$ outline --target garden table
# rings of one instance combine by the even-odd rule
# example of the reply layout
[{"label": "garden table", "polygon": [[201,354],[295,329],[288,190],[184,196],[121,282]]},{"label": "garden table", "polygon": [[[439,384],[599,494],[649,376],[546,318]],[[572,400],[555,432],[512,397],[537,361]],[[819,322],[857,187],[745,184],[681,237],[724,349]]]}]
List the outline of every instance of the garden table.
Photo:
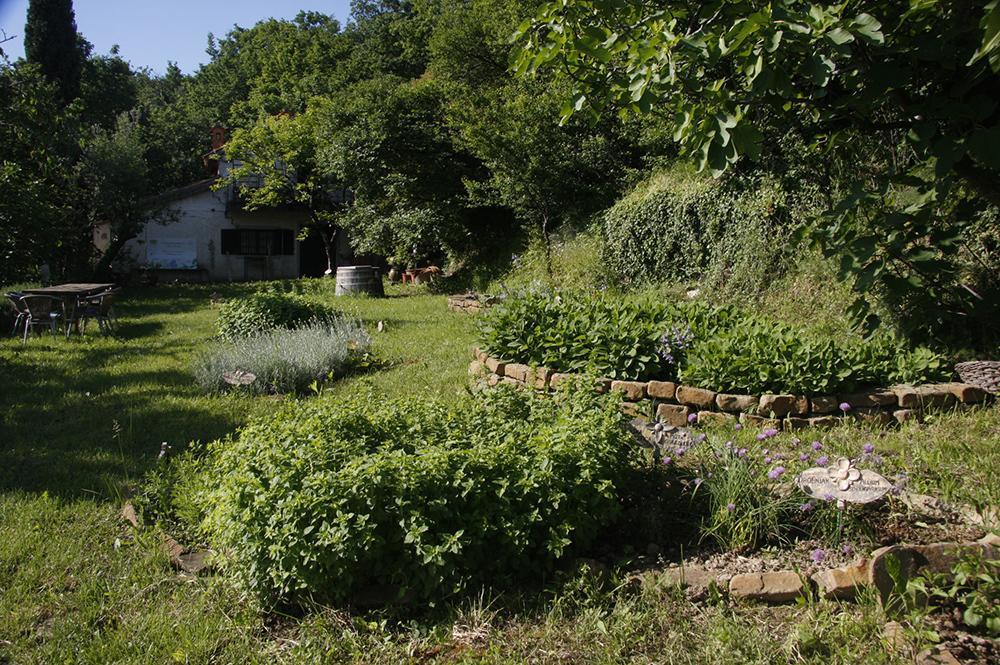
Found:
[{"label": "garden table", "polygon": [[109,283],[67,283],[54,286],[22,289],[24,294],[37,295],[46,295],[63,300],[63,309],[66,322],[66,334],[69,335],[69,326],[72,324],[76,325],[77,332],[79,332],[79,323],[73,315],[78,299],[98,294],[112,289],[116,285]]}]

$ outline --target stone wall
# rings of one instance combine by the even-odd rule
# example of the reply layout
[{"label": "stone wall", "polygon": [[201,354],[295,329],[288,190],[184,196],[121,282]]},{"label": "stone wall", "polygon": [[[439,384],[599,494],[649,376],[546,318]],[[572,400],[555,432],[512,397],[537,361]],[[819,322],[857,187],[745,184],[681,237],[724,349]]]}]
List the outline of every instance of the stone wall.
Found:
[{"label": "stone wall", "polygon": [[[610,390],[623,392],[625,400],[623,409],[631,415],[657,419],[669,425],[685,426],[691,423],[742,423],[749,426],[792,430],[810,427],[832,427],[845,418],[851,418],[884,426],[919,418],[923,412],[986,402],[990,395],[978,387],[961,383],[948,383],[914,386],[904,385],[866,390],[851,394],[829,395],[801,395],[779,394],[749,395],[723,393],[666,381],[623,381],[601,378],[595,380],[595,390],[602,393]],[[489,386],[505,383],[532,387],[538,390],[554,390],[561,384],[583,377],[494,358],[477,348],[473,350],[474,359],[469,368],[470,374],[480,377]]]}]

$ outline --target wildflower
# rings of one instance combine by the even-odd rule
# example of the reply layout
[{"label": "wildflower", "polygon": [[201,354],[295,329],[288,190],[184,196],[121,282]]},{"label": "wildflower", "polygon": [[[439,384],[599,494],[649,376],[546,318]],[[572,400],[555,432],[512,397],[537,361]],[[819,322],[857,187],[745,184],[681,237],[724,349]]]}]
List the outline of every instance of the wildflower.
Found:
[{"label": "wildflower", "polygon": [[766,428],[763,433],[767,438],[771,438],[777,435],[778,434],[778,430],[774,428]]},{"label": "wildflower", "polygon": [[822,450],[823,446],[821,442],[817,440],[812,442],[811,446],[814,451],[817,451]]},{"label": "wildflower", "polygon": [[668,456],[664,456],[663,460],[663,464],[666,466],[670,465],[672,461],[672,458]]},{"label": "wildflower", "polygon": [[810,557],[814,562],[819,563],[826,559],[826,553],[823,549],[817,548],[810,553]]},{"label": "wildflower", "polygon": [[688,415],[687,419],[688,423],[695,423],[697,420],[697,414],[695,413],[691,413],[693,414]]},{"label": "wildflower", "polygon": [[742,458],[746,456],[747,452],[748,452],[746,448],[741,448],[736,451],[736,453],[737,457]]},{"label": "wildflower", "polygon": [[756,439],[759,441],[762,441],[766,439],[767,437],[762,433],[756,435]]},{"label": "wildflower", "polygon": [[797,437],[794,437],[791,440],[791,444],[794,446],[800,445],[801,441],[802,440]]},{"label": "wildflower", "polygon": [[782,460],[784,455],[780,453],[776,453],[771,456],[775,460]]},{"label": "wildflower", "polygon": [[734,444],[733,445],[733,441],[729,440],[731,441],[726,441],[725,446],[726,449],[732,449]]},{"label": "wildflower", "polygon": [[771,470],[768,474],[768,476],[771,480],[775,480],[785,473],[786,469],[782,466],[777,466]]},{"label": "wildflower", "polygon": [[828,493],[824,495],[823,500],[827,502],[831,502],[834,501],[834,497],[832,494]]},{"label": "wildflower", "polygon": [[799,460],[803,462],[807,462],[809,459],[809,454],[807,453],[801,453],[799,456]]},{"label": "wildflower", "polygon": [[814,509],[814,505],[812,501],[809,501],[799,505],[799,510],[803,512],[809,512]]},{"label": "wildflower", "polygon": [[816,461],[817,465],[820,466],[827,466],[829,462],[829,460],[828,456],[824,455],[819,457]]},{"label": "wildflower", "polygon": [[869,455],[874,452],[874,446],[873,444],[869,442],[864,444],[863,449],[864,454]]},{"label": "wildflower", "polygon": [[852,407],[851,406],[848,402],[843,402],[839,404],[839,409],[846,414],[846,413],[850,411]]},{"label": "wildflower", "polygon": [[726,507],[727,512],[732,513],[735,509],[735,504],[731,503],[728,503]]},{"label": "wildflower", "polygon": [[842,549],[843,554],[850,556],[853,552],[853,549],[851,545],[847,543],[844,543],[841,549]]},{"label": "wildflower", "polygon": [[734,429],[737,431],[739,431],[743,429],[743,425],[741,423],[737,423],[734,425]]},{"label": "wildflower", "polygon": [[763,460],[765,464],[769,464],[772,462],[772,458],[770,456],[766,456]]},{"label": "wildflower", "polygon": [[686,452],[687,450],[688,449],[682,446],[675,449],[675,453],[677,457],[682,457]]},{"label": "wildflower", "polygon": [[707,435],[703,433],[701,433],[695,438],[695,442],[699,443],[705,441],[707,437]]}]

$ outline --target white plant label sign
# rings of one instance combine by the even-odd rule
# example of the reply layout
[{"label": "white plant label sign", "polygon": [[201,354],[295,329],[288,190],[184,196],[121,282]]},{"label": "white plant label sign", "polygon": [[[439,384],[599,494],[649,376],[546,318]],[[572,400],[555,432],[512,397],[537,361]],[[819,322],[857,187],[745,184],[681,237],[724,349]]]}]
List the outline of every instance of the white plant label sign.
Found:
[{"label": "white plant label sign", "polygon": [[837,463],[826,468],[816,467],[810,468],[799,474],[796,483],[804,493],[814,498],[827,501],[836,500],[841,507],[845,503],[868,503],[878,500],[891,490],[893,484],[874,471],[857,469],[849,458],[840,458]]}]

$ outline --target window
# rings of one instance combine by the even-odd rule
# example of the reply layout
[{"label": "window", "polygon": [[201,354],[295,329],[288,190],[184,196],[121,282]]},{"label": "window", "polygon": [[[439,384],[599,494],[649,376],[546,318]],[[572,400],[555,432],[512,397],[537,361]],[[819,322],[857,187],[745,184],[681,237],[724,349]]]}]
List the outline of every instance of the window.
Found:
[{"label": "window", "polygon": [[249,255],[253,256],[270,255],[294,255],[294,236],[292,230],[256,229],[224,229],[221,233],[221,253],[225,255]]}]

